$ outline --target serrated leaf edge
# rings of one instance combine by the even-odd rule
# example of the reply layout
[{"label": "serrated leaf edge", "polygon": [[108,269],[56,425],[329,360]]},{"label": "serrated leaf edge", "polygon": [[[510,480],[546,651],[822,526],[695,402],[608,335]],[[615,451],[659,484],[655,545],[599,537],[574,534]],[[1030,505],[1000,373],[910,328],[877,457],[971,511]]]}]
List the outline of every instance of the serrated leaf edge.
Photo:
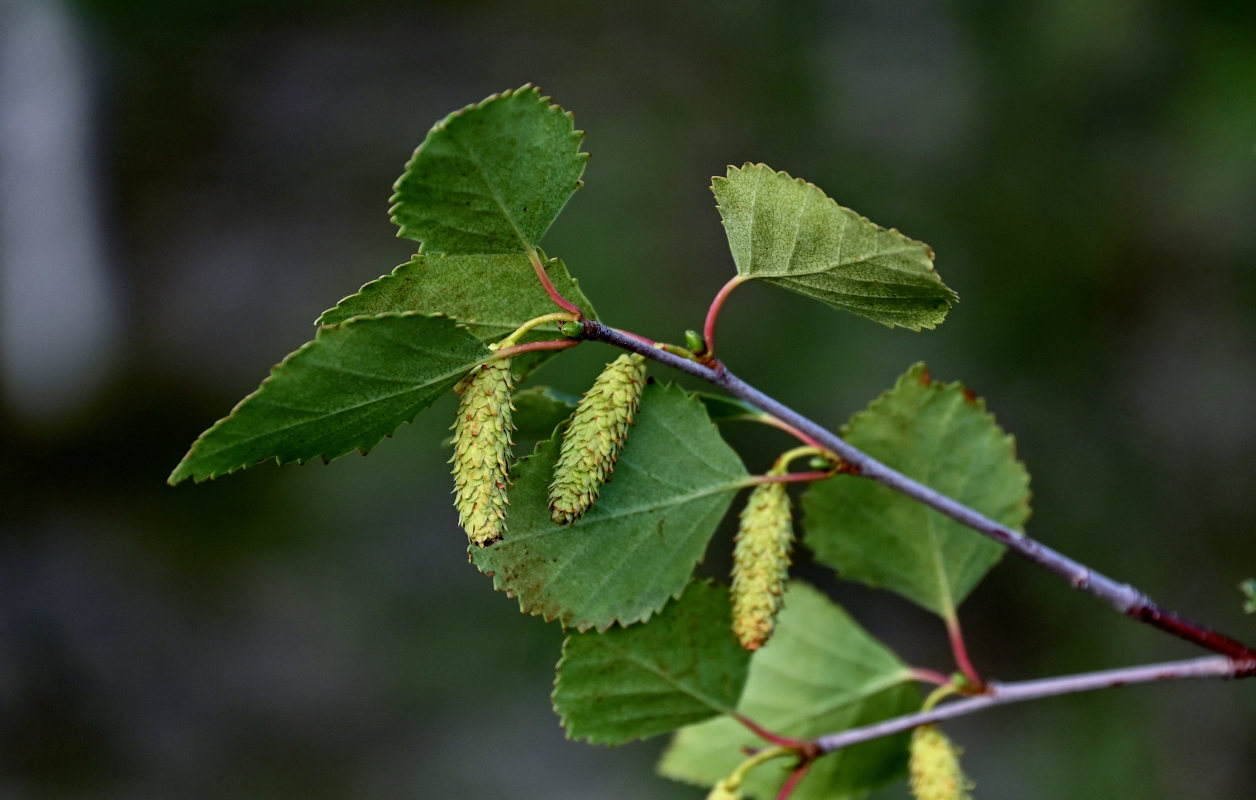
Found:
[{"label": "serrated leaf edge", "polygon": [[[407,238],[417,241],[408,231],[407,226],[396,218],[395,213],[401,202],[400,185],[409,173],[412,166],[421,153],[428,138],[434,133],[444,130],[451,121],[466,114],[483,108],[493,102],[529,92],[535,95],[539,102],[546,104],[547,111],[560,113],[568,118],[571,124],[577,152],[576,157],[587,162],[590,154],[579,150],[586,135],[585,131],[576,128],[573,113],[552,102],[552,97],[541,93],[541,89],[529,81],[516,89],[510,89],[490,95],[477,103],[473,103],[448,114],[433,125],[407,161],[400,177],[393,183],[393,193],[389,199],[389,220],[398,227],[397,238]],[[583,178],[578,178],[573,193],[584,185]],[[525,244],[535,246],[537,242],[528,242]]]},{"label": "serrated leaf edge", "polygon": [[[442,313],[426,314],[418,312],[388,312],[380,314],[357,316],[335,324],[319,326],[314,339],[304,343],[273,366],[258,387],[235,404],[229,412],[206,429],[197,437],[167,479],[167,485],[174,486],[190,478],[197,484],[269,462],[273,461],[279,466],[294,463],[301,465],[315,459],[322,459],[324,464],[348,454],[353,450],[329,458],[323,454],[298,459],[284,460],[277,456],[268,457],[222,471],[216,471],[201,475],[193,474],[179,476],[181,469],[193,456],[203,441],[212,433],[233,418],[245,403],[262,393],[283,367],[300,354],[317,345],[321,333],[325,330],[337,329],[347,324],[365,319],[396,317],[420,317],[449,319],[457,325],[458,321]],[[393,434],[387,434],[369,446],[353,448],[364,456],[381,440]],[[486,348],[484,358],[471,366],[477,366],[492,358],[492,352]],[[448,376],[461,375],[467,371],[461,369]],[[413,420],[406,420],[400,424],[407,424]]]}]

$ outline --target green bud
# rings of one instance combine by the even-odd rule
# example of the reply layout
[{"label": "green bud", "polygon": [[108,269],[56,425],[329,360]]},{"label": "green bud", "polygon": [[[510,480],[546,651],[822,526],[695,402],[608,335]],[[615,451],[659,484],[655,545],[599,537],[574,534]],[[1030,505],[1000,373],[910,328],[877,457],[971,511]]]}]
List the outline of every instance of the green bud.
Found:
[{"label": "green bud", "polygon": [[573,320],[564,322],[559,325],[560,332],[565,336],[571,338],[577,338],[583,331],[584,327],[582,322]]},{"label": "green bud", "polygon": [[696,331],[690,329],[685,331],[685,335],[686,347],[695,354],[700,354],[706,351],[706,344],[702,336]]},{"label": "green bud", "polygon": [[608,364],[579,403],[565,432],[549,492],[551,517],[556,523],[565,524],[578,519],[591,507],[603,483],[609,479],[639,405],[645,382],[646,358],[637,354],[625,354]]},{"label": "green bud", "polygon": [[455,505],[459,513],[459,522],[473,544],[482,548],[499,540],[504,532],[509,467],[512,459],[510,434],[513,429],[511,395],[513,388],[509,359],[504,358],[488,362],[472,370],[454,389],[462,397],[452,429],[454,453],[450,460],[455,483]]},{"label": "green bud", "polygon": [[834,465],[831,460],[824,456],[818,455],[812,457],[809,461],[809,465],[811,469],[819,471],[827,471],[832,469]]}]

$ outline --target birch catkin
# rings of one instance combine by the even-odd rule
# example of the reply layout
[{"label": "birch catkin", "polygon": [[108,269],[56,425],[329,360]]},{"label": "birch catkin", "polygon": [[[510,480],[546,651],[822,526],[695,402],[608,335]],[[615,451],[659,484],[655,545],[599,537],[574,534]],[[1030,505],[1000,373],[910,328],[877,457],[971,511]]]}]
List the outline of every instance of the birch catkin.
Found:
[{"label": "birch catkin", "polygon": [[743,648],[754,650],[766,644],[772,632],[776,616],[781,606],[790,563],[790,555],[794,538],[790,502],[785,482],[761,483],[754,488],[742,513],[734,547],[732,577],[732,603],[733,631]]},{"label": "birch catkin", "polygon": [[578,519],[590,508],[604,482],[609,479],[639,405],[645,382],[646,358],[637,354],[625,354],[608,364],[578,404],[564,435],[549,492],[551,515],[554,522],[564,525]]},{"label": "birch catkin", "polygon": [[958,760],[960,751],[936,725],[922,725],[913,731],[910,748],[910,786],[915,800],[973,800],[968,792],[974,786],[963,773]]},{"label": "birch catkin", "polygon": [[509,359],[503,358],[478,366],[454,388],[461,398],[456,418],[452,427],[454,453],[450,460],[455,483],[455,504],[459,514],[459,522],[473,544],[482,548],[499,540],[504,532],[509,467],[512,458],[510,435],[513,430],[511,396],[513,385]]}]

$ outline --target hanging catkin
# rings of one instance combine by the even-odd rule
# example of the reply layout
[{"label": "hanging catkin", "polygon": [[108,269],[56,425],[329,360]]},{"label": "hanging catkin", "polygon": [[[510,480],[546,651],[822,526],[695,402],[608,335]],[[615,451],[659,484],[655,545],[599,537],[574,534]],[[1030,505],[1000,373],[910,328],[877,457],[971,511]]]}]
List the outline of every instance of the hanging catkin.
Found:
[{"label": "hanging catkin", "polygon": [[565,432],[549,492],[551,515],[554,522],[564,524],[577,520],[591,507],[605,481],[609,479],[639,405],[645,382],[646,358],[637,354],[624,354],[608,364],[580,401]]},{"label": "hanging catkin", "polygon": [[482,548],[499,540],[504,532],[509,467],[512,457],[510,435],[513,430],[511,396],[514,387],[508,358],[503,358],[478,366],[454,388],[461,398],[454,425],[452,468],[455,484],[455,504],[459,514],[459,522],[473,544]]},{"label": "hanging catkin", "polygon": [[772,632],[776,616],[781,606],[790,563],[790,554],[794,539],[790,503],[785,482],[761,483],[754,488],[741,515],[734,547],[732,577],[732,600],[733,632],[743,647],[753,651],[766,644]]},{"label": "hanging catkin", "polygon": [[968,792],[974,786],[963,773],[959,763],[960,750],[948,739],[936,725],[922,725],[913,731],[910,748],[910,788],[916,800],[973,800]]}]

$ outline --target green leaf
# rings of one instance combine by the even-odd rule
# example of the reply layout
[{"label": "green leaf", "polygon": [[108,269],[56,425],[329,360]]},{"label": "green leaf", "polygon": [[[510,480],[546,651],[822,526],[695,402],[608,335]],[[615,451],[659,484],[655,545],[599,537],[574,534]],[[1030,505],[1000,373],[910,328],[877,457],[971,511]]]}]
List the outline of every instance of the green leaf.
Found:
[{"label": "green leaf", "polygon": [[659,734],[720,714],[731,713],[745,682],[750,653],[739,646],[730,632],[730,600],[727,588],[704,581],[692,582],[679,600],[671,603],[647,625],[568,635],[558,667],[553,702],[569,737],[604,744],[618,744]]},{"label": "green leaf", "polygon": [[588,154],[578,152],[584,133],[574,129],[572,116],[542,97],[538,89],[526,85],[517,90],[503,92],[448,116],[432,128],[396,183],[390,213],[402,237],[422,241],[425,253],[524,253],[538,243],[580,183]]},{"label": "green leaf", "polygon": [[[805,514],[805,543],[815,552],[817,560],[838,570],[845,577],[889,589],[946,618],[1001,558],[1005,548],[952,520],[875,482],[847,477],[815,483],[801,498]],[[917,364],[899,379],[895,387],[853,417],[841,432],[847,442],[911,477],[1009,527],[1020,529],[1029,517],[1029,475],[1016,457],[1013,438],[1002,431],[982,401],[958,383],[933,383],[924,364]]]},{"label": "green leaf", "polygon": [[932,249],[893,230],[884,229],[830,199],[816,186],[760,164],[747,164],[740,168],[729,167],[726,177],[713,179],[713,187],[738,274],[747,279],[761,279],[891,327],[898,325],[915,330],[934,327],[943,320],[958,295],[943,284],[933,269]]},{"label": "green leaf", "polygon": [[[822,594],[797,579],[790,584],[773,638],[752,657],[748,677],[737,710],[774,733],[801,739],[837,732],[918,710],[920,697],[907,666]],[[792,796],[792,800],[837,800],[856,797],[905,773],[907,758],[907,735],[878,739],[818,758]],[[744,759],[743,748],[762,748],[765,743],[732,718],[723,718],[685,727],[677,733],[658,766],[661,775],[709,787],[728,774]],[[771,763],[751,770],[741,788],[748,797],[770,800],[776,796],[786,773]]]},{"label": "green leaf", "polygon": [[197,439],[168,479],[172,485],[190,477],[199,482],[273,458],[280,464],[320,457],[328,461],[355,449],[365,452],[444,393],[474,365],[488,358],[492,352],[449,318],[410,313],[357,318],[340,325],[320,327],[315,338],[279,363],[260,387]]},{"label": "green leaf", "polygon": [[698,392],[697,395],[706,408],[708,414],[714,422],[755,420],[768,417],[765,413],[754,406],[742,400],[722,395]]},{"label": "green leaf", "polygon": [[570,416],[578,401],[578,397],[561,392],[550,387],[539,386],[515,392],[513,399],[515,410],[513,417],[516,438],[539,439],[548,439],[553,436],[556,428]]},{"label": "green leaf", "polygon": [[700,402],[676,385],[648,385],[636,420],[615,468],[614,479],[605,485],[592,509],[576,522],[561,526],[551,521],[547,493],[559,445],[558,436],[539,444],[533,454],[516,465],[505,537],[497,544],[470,554],[477,567],[494,578],[495,587],[517,597],[522,611],[581,630],[604,630],[617,622],[624,626],[647,619],[684,589],[710,538],[748,474],[735,452],[722,440]]},{"label": "green leaf", "polygon": [[[355,316],[404,311],[446,314],[465,326],[475,336],[486,343],[498,340],[531,319],[560,310],[541,286],[528,257],[524,255],[465,255],[417,254],[410,262],[400,265],[391,273],[365,285],[355,294],[345,298],[319,318],[318,324],[337,324]],[[559,259],[546,261],[546,271],[560,293],[579,307],[591,318],[597,319],[592,305]],[[541,363],[554,355],[556,350],[522,354],[511,360],[516,381],[520,381]],[[562,338],[554,325],[543,325],[523,335],[520,343]]]}]

